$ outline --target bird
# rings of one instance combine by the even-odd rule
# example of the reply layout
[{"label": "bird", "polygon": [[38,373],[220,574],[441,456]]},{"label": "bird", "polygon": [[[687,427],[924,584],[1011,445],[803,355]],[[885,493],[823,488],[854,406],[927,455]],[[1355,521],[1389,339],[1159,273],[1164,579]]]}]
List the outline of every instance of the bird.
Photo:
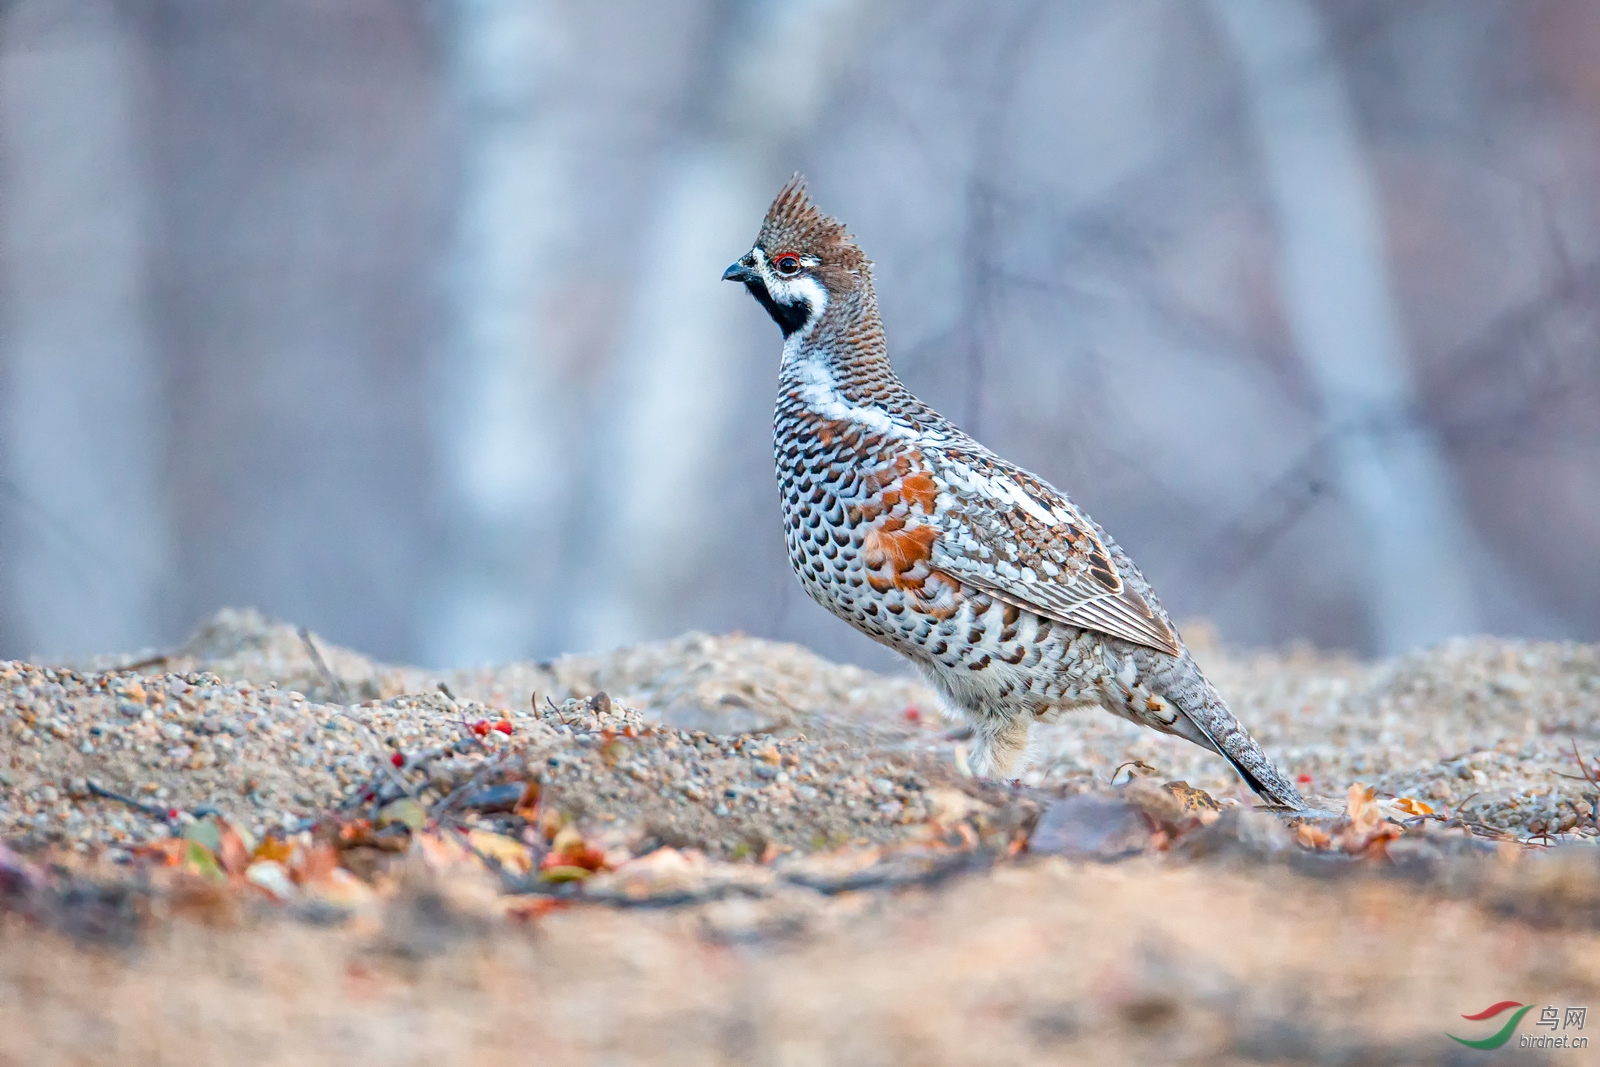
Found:
[{"label": "bird", "polygon": [[796,173],[772,200],[751,249],[726,269],[722,279],[742,284],[781,329],[783,342],[774,425],[774,453],[789,562],[806,592],[826,610],[912,661],[939,694],[948,711],[970,727],[969,769],[978,776],[1016,781],[1027,768],[1033,723],[1056,721],[1076,709],[1097,706],[1134,723],[1185,739],[1222,756],[1253,791],[1274,808],[1303,811],[1307,803],[1240,723],[1196,662],[1144,576],[1118,544],[1061,490],[984,447],[913,394],[892,369],[872,279],[872,265],[844,225],[815,208],[803,177]]}]

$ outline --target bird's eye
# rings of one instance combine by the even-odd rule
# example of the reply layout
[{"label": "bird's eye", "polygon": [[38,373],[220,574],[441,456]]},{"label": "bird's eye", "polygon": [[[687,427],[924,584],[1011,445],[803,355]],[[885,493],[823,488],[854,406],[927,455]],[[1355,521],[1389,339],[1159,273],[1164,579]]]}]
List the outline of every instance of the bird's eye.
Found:
[{"label": "bird's eye", "polygon": [[787,252],[776,257],[773,262],[776,269],[781,275],[791,276],[799,272],[801,265],[800,257]]}]

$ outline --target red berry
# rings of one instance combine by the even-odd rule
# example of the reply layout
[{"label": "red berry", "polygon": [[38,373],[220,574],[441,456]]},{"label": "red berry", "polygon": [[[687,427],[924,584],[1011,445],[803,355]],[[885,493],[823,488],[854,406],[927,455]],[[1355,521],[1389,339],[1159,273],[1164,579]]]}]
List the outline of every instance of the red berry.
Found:
[{"label": "red berry", "polygon": [[394,767],[398,768],[403,766],[405,761],[403,755],[399,752],[395,752],[390,756],[390,761]]},{"label": "red berry", "polygon": [[903,716],[906,721],[915,723],[921,721],[921,714],[920,709],[914,706],[911,706],[904,709]]},{"label": "red berry", "polygon": [[1312,781],[1312,777],[1308,774],[1301,774],[1297,776],[1297,782],[1300,784],[1308,784]]},{"label": "red berry", "polygon": [[179,809],[175,808],[168,809],[167,817],[171,820],[175,820],[179,817],[180,813]]},{"label": "red berry", "polygon": [[513,733],[514,727],[512,723],[508,720],[502,720],[494,725],[493,729],[503,734],[509,735]]},{"label": "red berry", "polygon": [[481,737],[486,736],[490,731],[491,727],[487,720],[480,720],[472,724],[471,729],[474,735]]}]

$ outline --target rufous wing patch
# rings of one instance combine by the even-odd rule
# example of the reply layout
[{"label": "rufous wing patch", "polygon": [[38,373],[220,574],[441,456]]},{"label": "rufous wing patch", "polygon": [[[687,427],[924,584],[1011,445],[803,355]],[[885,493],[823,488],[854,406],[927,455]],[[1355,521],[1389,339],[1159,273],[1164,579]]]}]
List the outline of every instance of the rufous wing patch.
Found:
[{"label": "rufous wing patch", "polygon": [[867,566],[869,583],[876,592],[887,592],[891,587],[906,591],[918,592],[931,573],[929,562],[939,531],[927,525],[905,526],[902,520],[891,519],[868,529],[863,541],[863,561]]},{"label": "rufous wing patch", "polygon": [[933,514],[938,493],[938,488],[932,476],[924,471],[902,477],[900,485],[900,494],[907,502],[921,507],[925,514]]}]

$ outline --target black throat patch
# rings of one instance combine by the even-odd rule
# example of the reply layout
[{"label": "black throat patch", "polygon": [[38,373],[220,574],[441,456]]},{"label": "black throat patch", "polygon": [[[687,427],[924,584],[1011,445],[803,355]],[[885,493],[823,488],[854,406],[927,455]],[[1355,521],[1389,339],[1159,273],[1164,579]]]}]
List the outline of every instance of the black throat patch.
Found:
[{"label": "black throat patch", "polygon": [[785,338],[804,327],[810,317],[812,309],[809,303],[803,301],[795,304],[781,304],[773,300],[764,282],[758,279],[745,281],[746,287],[779,326]]}]

